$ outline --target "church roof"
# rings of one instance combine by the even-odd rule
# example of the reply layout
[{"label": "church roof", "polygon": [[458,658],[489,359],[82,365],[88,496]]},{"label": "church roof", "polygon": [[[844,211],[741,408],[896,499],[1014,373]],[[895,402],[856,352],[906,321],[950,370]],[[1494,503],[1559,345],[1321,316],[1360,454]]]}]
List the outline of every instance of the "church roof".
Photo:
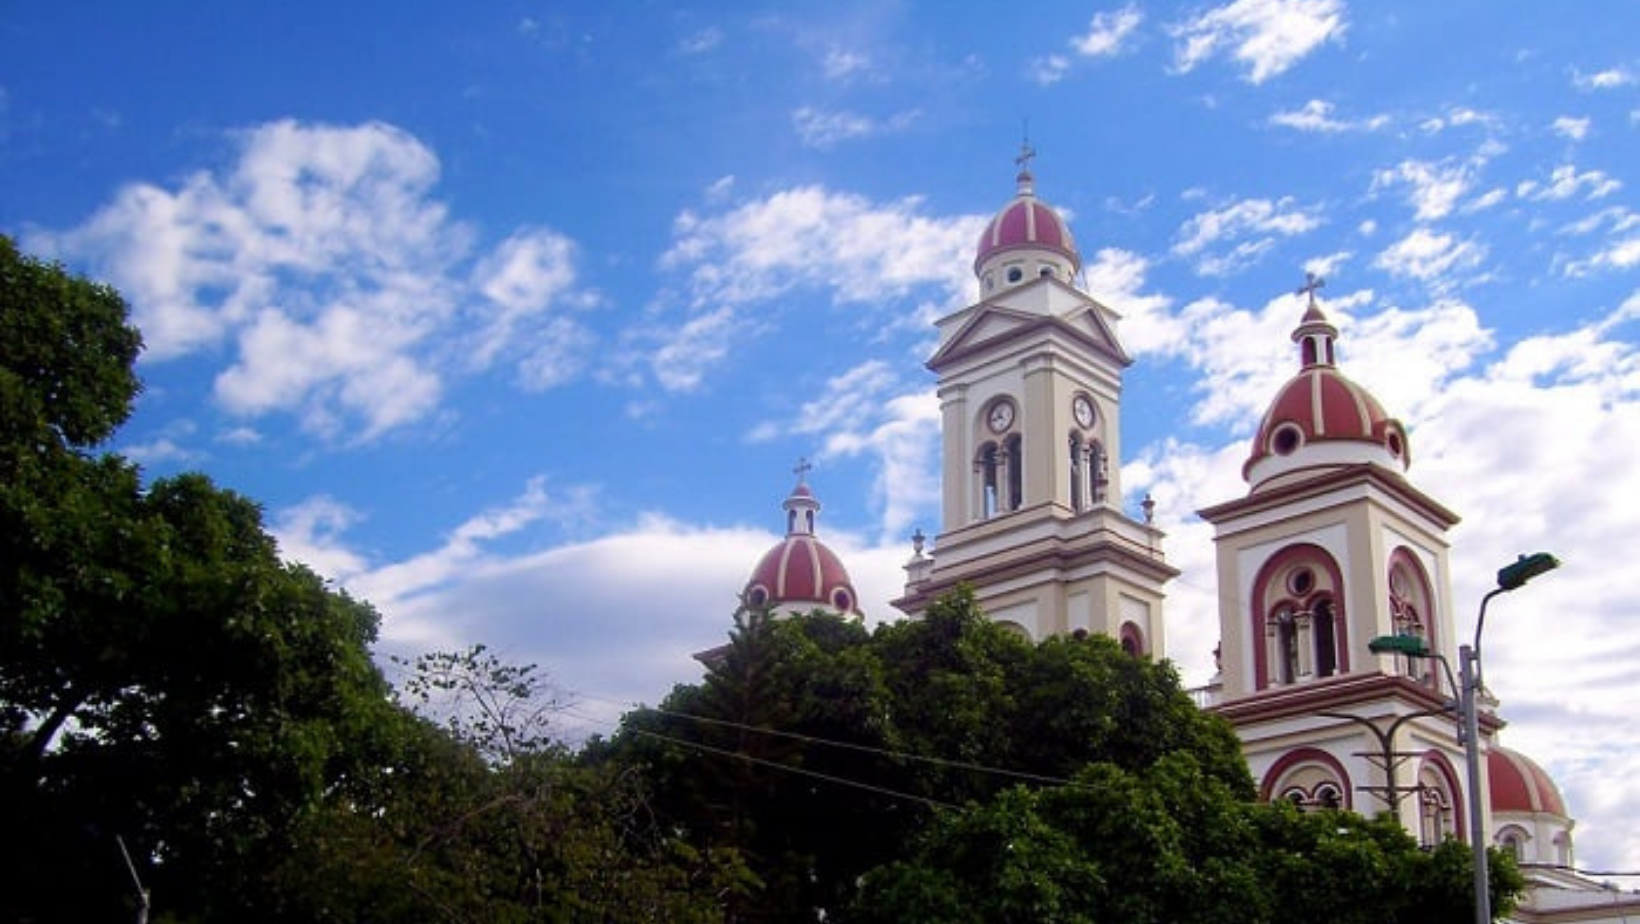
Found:
[{"label": "church roof", "polygon": [[1492,812],[1514,812],[1552,815],[1563,819],[1569,817],[1564,801],[1558,788],[1550,776],[1536,763],[1521,753],[1501,747],[1494,747],[1488,752],[1487,761]]},{"label": "church roof", "polygon": [[783,504],[787,519],[787,536],[761,557],[742,591],[742,600],[748,606],[786,612],[819,608],[846,615],[863,616],[858,595],[840,558],[814,534],[814,522],[821,505],[801,478]]},{"label": "church roof", "polygon": [[988,259],[1007,251],[1029,249],[1050,251],[1068,260],[1074,273],[1080,269],[1081,261],[1068,225],[1055,209],[1035,196],[1033,175],[1027,168],[1018,173],[1016,195],[994,215],[982,234],[977,247],[974,266],[976,273]]},{"label": "church roof", "polygon": [[1242,473],[1255,489],[1276,475],[1300,469],[1372,462],[1403,472],[1411,461],[1408,439],[1402,423],[1389,416],[1375,397],[1337,368],[1334,354],[1337,331],[1314,300],[1314,288],[1321,284],[1313,278],[1309,286],[1310,302],[1292,338],[1300,347],[1300,371],[1283,385],[1263,416]]}]

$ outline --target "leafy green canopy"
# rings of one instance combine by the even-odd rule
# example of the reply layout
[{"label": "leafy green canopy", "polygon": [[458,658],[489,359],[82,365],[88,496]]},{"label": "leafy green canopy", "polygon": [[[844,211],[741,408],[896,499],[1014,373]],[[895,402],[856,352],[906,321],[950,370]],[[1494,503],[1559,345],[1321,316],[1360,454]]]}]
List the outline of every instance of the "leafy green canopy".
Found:
[{"label": "leafy green canopy", "polygon": [[657,810],[701,845],[737,849],[760,879],[761,889],[730,907],[731,920],[812,921],[822,908],[829,920],[846,920],[862,874],[905,854],[919,830],[944,813],[997,798],[1016,784],[1053,785],[1096,763],[1139,772],[1176,753],[1192,754],[1205,778],[1237,799],[1252,798],[1252,784],[1228,726],[1195,708],[1169,665],[1129,657],[1104,637],[1062,638],[1035,645],[986,619],[965,590],[935,603],[925,618],[880,626],[874,633],[825,613],[777,621],[755,612],[744,613],[702,685],[676,688],[660,709],[628,716],[610,758],[642,762],[655,778]]}]

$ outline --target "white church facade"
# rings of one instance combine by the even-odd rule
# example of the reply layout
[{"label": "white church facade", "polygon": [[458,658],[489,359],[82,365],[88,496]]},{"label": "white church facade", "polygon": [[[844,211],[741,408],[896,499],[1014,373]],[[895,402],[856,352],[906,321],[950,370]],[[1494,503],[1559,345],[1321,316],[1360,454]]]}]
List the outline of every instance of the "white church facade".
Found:
[{"label": "white church facade", "polygon": [[[1573,822],[1555,784],[1535,762],[1500,745],[1496,702],[1484,703],[1480,794],[1468,792],[1464,745],[1449,702],[1452,686],[1436,660],[1373,653],[1368,641],[1385,635],[1414,635],[1449,664],[1458,664],[1458,618],[1452,598],[1447,534],[1459,517],[1410,481],[1411,439],[1403,426],[1338,367],[1338,333],[1315,296],[1321,281],[1311,278],[1296,309],[1294,374],[1271,400],[1242,469],[1248,492],[1198,511],[1214,529],[1219,607],[1218,672],[1197,700],[1232,723],[1262,797],[1373,814],[1389,810],[1423,843],[1466,837],[1470,798],[1477,797],[1493,844],[1515,853],[1534,888],[1512,919],[1522,922],[1640,920],[1640,893],[1612,891],[1574,874]],[[1120,426],[1123,372],[1132,362],[1118,340],[1118,314],[1081,288],[1079,253],[1065,220],[1037,195],[1026,152],[1014,195],[985,227],[974,261],[980,300],[937,321],[939,342],[930,360],[941,408],[942,525],[930,554],[919,534],[897,608],[913,618],[958,583],[970,586],[987,615],[1033,639],[1075,632],[1106,633],[1136,657],[1165,655],[1164,587],[1179,571],[1168,564],[1147,496],[1134,517],[1123,508]],[[858,601],[841,563],[814,537],[815,500],[801,477],[788,506],[788,538],[761,561],[743,595],[767,605],[858,614]],[[803,566],[796,580],[777,565],[790,560]]]}]

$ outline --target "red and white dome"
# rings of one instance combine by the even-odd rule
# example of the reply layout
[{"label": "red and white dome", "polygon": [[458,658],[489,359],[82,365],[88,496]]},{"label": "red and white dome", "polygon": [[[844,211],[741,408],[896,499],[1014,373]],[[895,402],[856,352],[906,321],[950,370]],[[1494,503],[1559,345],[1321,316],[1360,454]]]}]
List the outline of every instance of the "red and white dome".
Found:
[{"label": "red and white dome", "polygon": [[[973,268],[986,292],[1028,282],[1048,274],[1068,283],[1081,268],[1080,258],[1069,227],[1056,210],[1035,196],[1033,175],[1027,168],[1018,173],[1016,195],[988,223],[978,242]],[[1020,159],[1028,161],[1029,149]]]},{"label": "red and white dome", "polygon": [[1547,814],[1562,820],[1569,818],[1564,801],[1558,788],[1550,776],[1538,764],[1519,752],[1495,746],[1488,751],[1487,766],[1492,811],[1495,815],[1504,813]]},{"label": "red and white dome", "polygon": [[1280,389],[1261,421],[1242,473],[1254,491],[1280,476],[1300,470],[1372,463],[1404,473],[1410,462],[1409,442],[1403,425],[1389,415],[1370,393],[1339,371],[1335,364],[1334,343],[1338,332],[1312,299],[1303,319],[1291,338],[1301,346],[1301,370]]},{"label": "red and white dome", "polygon": [[787,517],[787,536],[762,556],[742,592],[742,602],[749,607],[783,612],[806,611],[816,608],[863,618],[858,595],[839,557],[814,535],[815,518],[821,507],[806,484],[800,480],[783,504]]}]

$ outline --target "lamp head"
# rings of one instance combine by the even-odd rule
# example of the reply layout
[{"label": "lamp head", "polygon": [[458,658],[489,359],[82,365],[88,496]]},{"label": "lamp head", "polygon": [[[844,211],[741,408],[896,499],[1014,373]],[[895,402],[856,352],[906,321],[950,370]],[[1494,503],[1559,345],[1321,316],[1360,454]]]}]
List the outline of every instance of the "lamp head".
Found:
[{"label": "lamp head", "polygon": [[1368,642],[1368,649],[1374,654],[1397,654],[1413,657],[1429,657],[1430,652],[1424,639],[1420,636],[1404,634],[1396,634],[1375,637]]},{"label": "lamp head", "polygon": [[1529,580],[1559,567],[1560,562],[1554,555],[1544,552],[1527,555],[1520,555],[1517,561],[1500,569],[1497,574],[1497,587],[1504,591],[1512,591],[1526,584]]}]

